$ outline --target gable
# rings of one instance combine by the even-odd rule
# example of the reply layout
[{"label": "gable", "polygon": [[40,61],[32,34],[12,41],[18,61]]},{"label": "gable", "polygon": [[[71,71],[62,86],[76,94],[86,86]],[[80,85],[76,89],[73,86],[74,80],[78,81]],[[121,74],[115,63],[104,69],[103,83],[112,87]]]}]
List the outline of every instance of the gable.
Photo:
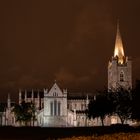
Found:
[{"label": "gable", "polygon": [[63,96],[63,93],[57,84],[55,83],[50,90],[48,94],[50,96]]}]

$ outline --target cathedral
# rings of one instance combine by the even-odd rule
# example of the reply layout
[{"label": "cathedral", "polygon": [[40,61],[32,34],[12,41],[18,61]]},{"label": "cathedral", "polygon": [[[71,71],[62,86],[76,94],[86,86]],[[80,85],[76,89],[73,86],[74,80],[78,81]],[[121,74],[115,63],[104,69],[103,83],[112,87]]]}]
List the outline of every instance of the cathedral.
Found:
[{"label": "cathedral", "polygon": [[[49,89],[37,90],[39,91],[33,90],[29,91],[25,90],[19,90],[19,103],[20,105],[22,101],[29,102],[33,102],[35,105],[36,111],[35,113],[36,119],[34,123],[35,126],[46,127],[66,127],[91,126],[100,126],[101,124],[100,119],[96,118],[97,119],[89,119],[87,118],[85,110],[88,109],[88,105],[90,100],[96,100],[96,96],[92,93],[70,93],[65,89],[61,89],[56,82],[55,82],[51,88]],[[131,59],[126,56],[124,52],[122,40],[119,28],[119,23],[117,26],[117,31],[115,44],[114,55],[108,65],[108,90],[112,90],[116,89],[120,86],[122,86],[127,89],[132,88],[132,68]],[[19,126],[21,125],[17,122],[16,122],[14,113],[12,111],[14,104],[11,102],[10,95],[8,95],[7,104],[5,104],[4,110],[0,110],[0,125],[3,126]],[[105,125],[108,125],[119,122],[118,118],[116,116],[112,116],[111,119],[108,116],[104,121]]]}]

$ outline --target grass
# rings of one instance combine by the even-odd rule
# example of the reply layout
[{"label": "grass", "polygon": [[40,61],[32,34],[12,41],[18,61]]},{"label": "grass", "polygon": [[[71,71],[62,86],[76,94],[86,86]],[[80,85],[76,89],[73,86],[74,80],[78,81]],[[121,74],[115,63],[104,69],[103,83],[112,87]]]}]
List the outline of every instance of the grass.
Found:
[{"label": "grass", "polygon": [[17,140],[55,140],[53,139],[60,140],[102,140],[119,140],[117,139],[124,140],[140,140],[140,127],[133,127],[125,125],[116,125],[112,126],[108,126],[100,127],[102,126],[92,127],[68,127],[64,128],[50,127],[46,128],[36,127],[0,127],[0,140],[10,140],[8,139]]},{"label": "grass", "polygon": [[73,137],[58,139],[61,140],[140,140],[140,133],[117,133],[113,134],[107,134],[100,136],[93,136],[95,135],[91,136],[88,136],[84,137],[86,136]]}]

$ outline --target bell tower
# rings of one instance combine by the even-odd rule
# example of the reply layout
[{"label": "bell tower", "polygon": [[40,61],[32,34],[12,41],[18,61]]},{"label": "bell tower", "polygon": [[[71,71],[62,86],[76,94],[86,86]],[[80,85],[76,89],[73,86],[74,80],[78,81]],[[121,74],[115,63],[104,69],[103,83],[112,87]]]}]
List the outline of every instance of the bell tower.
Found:
[{"label": "bell tower", "polygon": [[132,88],[132,62],[130,58],[126,56],[125,56],[123,44],[121,36],[119,26],[119,22],[117,25],[117,30],[115,43],[114,56],[113,55],[111,61],[109,61],[108,68],[108,90],[118,89],[116,88],[121,87],[122,87],[127,89]]}]

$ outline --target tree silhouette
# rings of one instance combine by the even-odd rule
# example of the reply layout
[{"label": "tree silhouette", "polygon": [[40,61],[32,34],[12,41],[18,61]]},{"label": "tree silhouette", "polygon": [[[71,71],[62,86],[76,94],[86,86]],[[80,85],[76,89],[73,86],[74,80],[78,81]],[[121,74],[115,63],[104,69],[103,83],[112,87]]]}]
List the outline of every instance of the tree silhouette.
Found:
[{"label": "tree silhouette", "polygon": [[133,94],[132,99],[133,97],[132,108],[132,119],[138,121],[140,121],[140,80],[137,80],[136,83],[135,89],[133,90]]},{"label": "tree silhouette", "polygon": [[101,120],[103,126],[104,124],[104,119],[106,116],[117,115],[120,119],[121,123],[124,124],[125,120],[131,119],[132,111],[132,93],[130,89],[128,90],[122,87],[120,87],[114,90],[109,91],[105,90],[99,93],[101,94],[96,97],[96,100],[94,100],[90,101],[87,112],[87,116],[90,118],[94,118],[92,119],[99,117]]},{"label": "tree silhouette", "polygon": [[104,119],[106,116],[111,114],[112,112],[112,108],[110,100],[108,100],[108,98],[107,94],[103,94],[105,95],[99,95],[95,98],[97,99],[95,100],[90,101],[89,105],[88,106],[87,114],[89,118],[94,118],[92,119],[97,118],[99,117],[101,121],[103,127],[104,125]]},{"label": "tree silhouette", "polygon": [[25,103],[24,101],[20,104],[16,104],[13,109],[12,111],[14,112],[16,119],[16,121],[20,123],[20,125],[23,125],[23,123],[26,127],[29,121],[30,123],[33,118],[33,122],[35,119],[35,107],[33,103]]},{"label": "tree silhouette", "polygon": [[110,100],[112,101],[113,105],[113,110],[112,114],[113,114],[117,115],[120,119],[121,123],[124,124],[124,121],[130,119],[132,114],[132,94],[131,90],[128,90],[122,87],[120,87],[115,90],[112,91],[114,92],[109,92]]}]

